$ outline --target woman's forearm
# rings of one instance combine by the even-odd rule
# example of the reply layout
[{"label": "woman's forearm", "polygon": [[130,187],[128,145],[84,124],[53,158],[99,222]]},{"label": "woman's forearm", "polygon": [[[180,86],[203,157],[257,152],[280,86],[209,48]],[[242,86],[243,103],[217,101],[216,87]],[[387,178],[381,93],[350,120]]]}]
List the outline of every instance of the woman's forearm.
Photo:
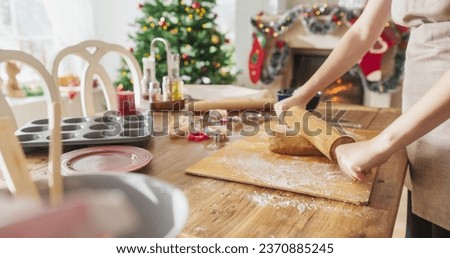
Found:
[{"label": "woman's forearm", "polygon": [[340,41],[336,48],[332,52],[327,59],[314,75],[301,87],[296,91],[296,95],[302,98],[302,101],[307,102],[318,92],[348,71],[354,64],[360,60],[363,56],[375,43],[381,34],[389,18],[390,12],[391,0],[370,0],[367,5],[365,10],[361,16],[357,21],[347,32]]},{"label": "woman's forearm", "polygon": [[438,126],[450,118],[450,69],[446,71],[446,72],[433,87],[402,115],[389,126],[377,137],[380,141],[384,149],[380,150],[390,153],[394,153],[398,150],[405,147],[414,141],[418,139]]}]

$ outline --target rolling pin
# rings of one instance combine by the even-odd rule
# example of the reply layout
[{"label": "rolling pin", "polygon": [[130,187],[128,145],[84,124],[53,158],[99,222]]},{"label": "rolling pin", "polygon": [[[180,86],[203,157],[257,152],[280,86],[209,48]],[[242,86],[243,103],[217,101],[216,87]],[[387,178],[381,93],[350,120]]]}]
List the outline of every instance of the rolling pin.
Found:
[{"label": "rolling pin", "polygon": [[289,109],[285,119],[286,124],[291,128],[297,129],[300,124],[300,134],[322,153],[331,160],[337,162],[335,151],[338,146],[342,144],[352,143],[356,141],[350,136],[339,133],[337,129],[306,110],[296,106]]},{"label": "rolling pin", "polygon": [[220,100],[200,101],[195,101],[188,105],[188,110],[196,112],[204,112],[208,111],[212,109],[224,109],[229,111],[232,110],[270,110],[273,105],[273,101],[268,98],[255,99],[249,98],[238,98],[234,99],[224,99]]}]

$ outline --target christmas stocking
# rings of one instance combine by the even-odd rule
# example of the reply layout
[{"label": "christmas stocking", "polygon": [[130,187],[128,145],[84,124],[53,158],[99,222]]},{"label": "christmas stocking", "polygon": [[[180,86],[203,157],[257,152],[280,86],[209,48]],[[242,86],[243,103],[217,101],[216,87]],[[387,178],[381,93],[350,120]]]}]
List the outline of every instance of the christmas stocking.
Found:
[{"label": "christmas stocking", "polygon": [[359,63],[361,69],[367,80],[372,82],[381,81],[382,77],[382,73],[381,68],[382,58],[384,54],[390,48],[395,45],[398,39],[394,33],[390,28],[386,28],[380,37],[375,44],[366,54]]},{"label": "christmas stocking", "polygon": [[249,58],[249,68],[250,78],[253,83],[257,83],[260,79],[263,66],[264,56],[264,49],[265,41],[264,36],[262,36],[258,31],[259,36],[258,37],[257,33],[253,33],[253,43]]}]

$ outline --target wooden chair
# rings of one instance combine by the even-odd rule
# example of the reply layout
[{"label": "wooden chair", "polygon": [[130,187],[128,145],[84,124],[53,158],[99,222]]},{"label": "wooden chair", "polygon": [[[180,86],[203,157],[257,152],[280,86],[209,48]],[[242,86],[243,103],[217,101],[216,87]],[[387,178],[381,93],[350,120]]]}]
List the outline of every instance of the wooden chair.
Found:
[{"label": "wooden chair", "polygon": [[58,76],[59,64],[67,55],[75,55],[84,59],[87,63],[81,76],[81,83],[80,87],[82,112],[84,116],[91,116],[95,114],[93,94],[93,78],[95,74],[100,78],[103,94],[105,98],[107,110],[117,110],[117,100],[115,94],[115,89],[112,82],[104,68],[100,63],[101,58],[111,52],[119,54],[125,61],[130,69],[132,75],[132,79],[135,83],[134,89],[136,106],[141,105],[142,99],[142,91],[140,85],[142,78],[142,72],[139,64],[135,57],[125,48],[116,44],[111,44],[96,40],[88,40],[73,46],[68,47],[60,51],[54,59],[51,71],[56,82]]},{"label": "wooden chair", "polygon": [[[50,173],[49,178],[50,197],[53,203],[59,202],[62,197],[62,179],[60,173],[61,139],[60,129],[61,119],[61,104],[59,92],[55,84],[53,79],[46,69],[45,66],[32,56],[24,52],[12,50],[0,50],[0,62],[5,61],[18,61],[31,67],[41,78],[45,83],[44,92],[47,97],[47,106],[49,121],[49,129],[51,133],[51,141],[49,149],[50,162],[49,169]],[[0,91],[0,136],[1,140],[0,149],[0,155],[3,157],[0,160],[0,166],[7,182],[8,187],[11,192],[16,195],[39,199],[37,191],[29,176],[26,166],[25,156],[18,140],[14,135],[17,127],[12,111],[2,93]]]},{"label": "wooden chair", "polygon": [[[52,103],[60,103],[60,96],[58,88],[56,86],[52,77],[41,62],[32,56],[26,53],[20,51],[12,50],[4,50],[0,49],[0,63],[6,61],[17,61],[22,63],[28,66],[34,70],[41,78],[43,80],[47,87],[44,87],[44,93],[47,97],[48,101],[47,100],[48,111],[52,110]],[[2,94],[0,97],[0,116],[7,117],[11,118],[14,123],[14,128],[16,131],[17,125],[13,113]]]},{"label": "wooden chair", "polygon": [[14,130],[17,130],[17,125],[12,111],[8,103],[0,90],[0,117],[7,117],[9,118],[13,125],[12,125]]}]

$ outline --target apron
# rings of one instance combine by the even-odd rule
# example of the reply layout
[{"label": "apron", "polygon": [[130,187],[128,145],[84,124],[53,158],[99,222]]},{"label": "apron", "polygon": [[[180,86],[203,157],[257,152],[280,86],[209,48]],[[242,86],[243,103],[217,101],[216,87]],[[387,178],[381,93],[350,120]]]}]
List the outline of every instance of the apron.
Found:
[{"label": "apron", "polygon": [[[411,32],[406,53],[405,70],[403,85],[403,112],[410,107],[429,90],[450,67],[450,0],[392,0],[392,18],[398,24],[410,27]],[[415,214],[450,231],[450,120],[448,120],[432,131],[407,147],[408,158],[410,163],[410,172],[406,181],[406,186],[412,193],[412,209]],[[403,129],[407,131],[408,127]]]}]

